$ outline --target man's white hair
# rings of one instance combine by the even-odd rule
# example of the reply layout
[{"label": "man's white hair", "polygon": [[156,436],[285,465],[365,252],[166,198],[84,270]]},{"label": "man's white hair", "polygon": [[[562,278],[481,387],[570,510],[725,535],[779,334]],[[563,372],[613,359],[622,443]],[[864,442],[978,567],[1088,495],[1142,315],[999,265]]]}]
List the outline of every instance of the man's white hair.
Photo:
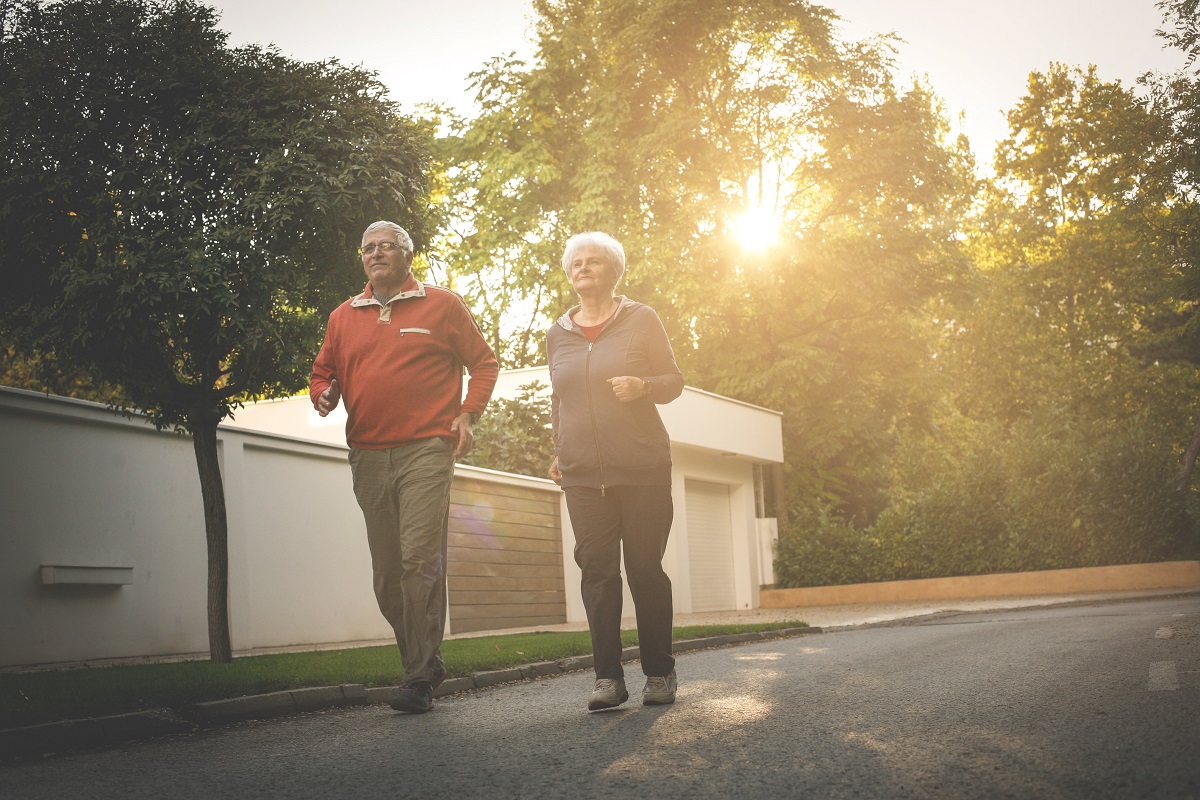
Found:
[{"label": "man's white hair", "polygon": [[363,234],[363,240],[372,231],[384,229],[390,230],[396,235],[399,245],[411,255],[414,251],[414,246],[411,238],[407,231],[397,224],[386,220],[382,220],[370,224],[365,230]]}]

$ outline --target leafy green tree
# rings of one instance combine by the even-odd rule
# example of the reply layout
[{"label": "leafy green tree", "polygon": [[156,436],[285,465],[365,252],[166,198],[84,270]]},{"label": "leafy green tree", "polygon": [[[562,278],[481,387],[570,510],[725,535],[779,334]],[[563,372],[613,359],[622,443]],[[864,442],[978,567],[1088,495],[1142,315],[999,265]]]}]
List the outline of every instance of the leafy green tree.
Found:
[{"label": "leafy green tree", "polygon": [[[1167,362],[1185,367],[1195,374],[1200,366],[1200,2],[1196,0],[1163,0],[1157,5],[1165,14],[1166,27],[1160,34],[1167,42],[1187,55],[1186,65],[1174,74],[1157,76],[1150,81],[1152,108],[1169,121],[1170,131],[1167,148],[1157,174],[1172,198],[1167,213],[1147,220],[1149,229],[1162,249],[1169,278],[1163,286],[1163,303],[1160,314],[1148,322],[1148,328],[1157,336],[1142,352],[1148,362]],[[1179,478],[1180,487],[1190,487],[1197,457],[1200,453],[1200,421],[1196,421],[1183,457]],[[1194,418],[1197,406],[1194,392],[1190,404]]]},{"label": "leafy green tree", "polygon": [[13,0],[0,7],[0,272],[5,288],[0,304],[2,340],[47,362],[85,371],[119,388],[114,406],[147,411],[154,424],[191,433],[204,502],[208,548],[210,656],[219,662],[231,659],[227,606],[227,525],[216,443],[216,427],[244,398],[284,396],[304,387],[326,313],[361,276],[351,254],[364,225],[380,217],[402,221],[421,243],[428,238],[426,199],[427,131],[400,117],[371,73],[333,63],[300,63],[260,48],[229,49],[212,10],[189,0]]},{"label": "leafy green tree", "polygon": [[[451,200],[462,212],[444,244],[477,282],[464,290],[484,308],[502,291],[516,308],[482,312],[498,325],[504,313],[527,312],[499,352],[505,364],[515,366],[539,360],[540,334],[546,323],[569,305],[573,297],[556,263],[568,235],[590,227],[613,231],[625,245],[632,269],[625,287],[650,302],[712,293],[703,274],[733,217],[746,203],[746,182],[770,165],[756,161],[770,136],[754,137],[767,123],[767,110],[784,110],[794,98],[813,92],[836,93],[836,86],[815,83],[812,75],[838,71],[834,61],[842,57],[831,42],[832,12],[793,0],[715,4],[697,0],[536,0],[537,54],[530,65],[510,59],[493,59],[476,77],[481,115],[461,125],[449,144],[453,155]],[[659,302],[674,342],[688,331],[688,319]],[[763,108],[757,122],[745,116],[756,100]],[[788,123],[801,124],[804,109],[789,110]],[[771,69],[770,80],[754,72]]]},{"label": "leafy green tree", "polygon": [[947,325],[937,361],[947,390],[931,428],[906,439],[903,456],[897,459],[889,507],[871,533],[886,548],[899,577],[1119,563],[1159,558],[1186,551],[1190,531],[1182,497],[1167,490],[1163,477],[1181,449],[1177,445],[1198,382],[1178,366],[1144,355],[1156,335],[1151,328],[1173,302],[1163,294],[1172,269],[1159,240],[1147,233],[1162,225],[1174,201],[1168,184],[1159,178],[1169,151],[1164,117],[1126,87],[1098,80],[1095,72],[1056,65],[1030,76],[1029,91],[1009,114],[1010,134],[997,148],[996,174],[984,194],[985,206],[967,244],[976,268],[967,283],[971,290],[946,304]]},{"label": "leafy green tree", "polygon": [[978,269],[970,302],[955,308],[956,327],[947,335],[945,364],[953,367],[958,407],[969,416],[1014,421],[1054,404],[1088,417],[1114,419],[1143,408],[1139,392],[1165,380],[1162,369],[1140,363],[1130,355],[1144,338],[1147,321],[1159,312],[1164,274],[1159,256],[1145,235],[1146,219],[1162,216],[1168,195],[1151,179],[1165,143],[1164,121],[1128,88],[1099,80],[1094,69],[1080,70],[1054,64],[1044,73],[1031,73],[1027,94],[1008,115],[1011,134],[997,146],[996,175],[986,194],[986,207],[969,247]]},{"label": "leafy green tree", "polygon": [[516,398],[492,398],[486,413],[475,428],[476,446],[468,456],[462,459],[463,463],[495,470],[537,477],[546,477],[547,470],[554,456],[551,428],[551,402],[545,384],[535,381],[521,387]]},{"label": "leafy green tree", "polygon": [[[967,150],[948,141],[938,102],[921,86],[900,90],[891,79],[889,42],[841,43],[835,35],[836,17],[830,10],[798,0],[755,0],[715,4],[701,0],[536,0],[537,53],[529,63],[497,58],[476,76],[482,113],[445,139],[450,191],[458,210],[439,246],[464,268],[458,284],[490,328],[507,331],[496,347],[505,366],[527,365],[543,359],[541,332],[574,301],[557,262],[567,236],[585,229],[604,229],[623,241],[630,266],[622,290],[659,310],[689,383],[782,410],[794,497],[825,498],[868,516],[879,504],[878,469],[897,426],[924,398],[921,375],[928,371],[931,295],[959,270],[952,220],[973,192]],[[746,211],[779,221],[781,240],[765,252],[739,241],[734,232]]]},{"label": "leafy green tree", "polygon": [[939,300],[954,294],[966,266],[954,233],[974,189],[969,156],[960,146],[947,144],[945,123],[933,98],[918,87],[902,95],[885,84],[878,91],[857,99],[841,98],[823,110],[814,155],[796,167],[791,179],[808,191],[790,197],[792,221],[779,244],[762,254],[733,252],[729,272],[713,282],[722,288],[723,301],[692,321],[700,345],[686,360],[703,387],[781,410],[794,505],[830,504],[860,524],[867,524],[887,503],[889,456],[907,426],[923,427],[940,389],[932,355],[938,329]]}]

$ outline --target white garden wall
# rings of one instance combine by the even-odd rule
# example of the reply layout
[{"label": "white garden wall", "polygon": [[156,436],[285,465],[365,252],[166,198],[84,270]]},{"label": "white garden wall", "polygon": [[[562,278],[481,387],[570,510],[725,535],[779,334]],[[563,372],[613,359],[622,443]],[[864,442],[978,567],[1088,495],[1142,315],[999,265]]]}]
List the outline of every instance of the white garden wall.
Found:
[{"label": "white garden wall", "polygon": [[[205,528],[191,438],[156,430],[140,417],[129,419],[96,404],[0,387],[0,667],[135,656],[207,653]],[[388,639],[393,634],[379,613],[371,587],[371,567],[362,518],[354,498],[345,446],[221,427],[219,444],[229,523],[229,595],[233,650]],[[459,466],[455,476],[543,493],[556,503],[560,493],[550,482]],[[480,508],[495,501],[481,497]],[[43,583],[52,578],[70,583]]]},{"label": "white garden wall", "polygon": [[[206,548],[200,489],[190,437],[157,431],[141,417],[127,418],[97,404],[0,387],[0,667],[128,657],[207,653]],[[233,650],[387,640],[392,634],[376,607],[362,518],[354,498],[340,419],[331,423],[314,415],[307,396],[249,406],[218,430],[229,526],[230,620]],[[561,492],[550,481],[459,465],[451,512],[450,631],[584,621],[572,535]],[[676,612],[686,613],[711,600],[705,580],[692,578],[700,532],[689,521],[689,491],[717,491],[729,510],[721,512],[723,609],[757,608],[760,584],[773,581],[763,563],[773,530],[755,517],[754,465],[782,461],[780,417],[774,412],[687,387],[682,397],[661,409],[673,445],[675,522],[663,563],[672,580]],[[545,368],[501,374],[499,397],[545,372]],[[561,526],[561,550],[545,533]],[[634,612],[626,590],[626,615]]]}]

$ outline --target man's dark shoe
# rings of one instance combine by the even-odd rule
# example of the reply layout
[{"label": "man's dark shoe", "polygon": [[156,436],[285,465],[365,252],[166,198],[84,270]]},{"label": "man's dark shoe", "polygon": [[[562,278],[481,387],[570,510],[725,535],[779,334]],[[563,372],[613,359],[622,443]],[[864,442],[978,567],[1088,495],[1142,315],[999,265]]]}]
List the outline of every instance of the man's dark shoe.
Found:
[{"label": "man's dark shoe", "polygon": [[399,694],[389,703],[394,710],[413,714],[419,714],[427,712],[433,707],[433,692],[430,682],[421,681],[411,684],[404,683],[399,685]]}]

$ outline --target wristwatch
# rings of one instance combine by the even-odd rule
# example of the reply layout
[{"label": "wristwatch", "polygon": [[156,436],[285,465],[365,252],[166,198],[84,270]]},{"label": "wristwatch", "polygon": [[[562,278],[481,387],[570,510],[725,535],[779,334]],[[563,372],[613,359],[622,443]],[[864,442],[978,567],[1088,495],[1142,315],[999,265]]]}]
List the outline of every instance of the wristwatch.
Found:
[{"label": "wristwatch", "polygon": [[648,398],[652,396],[653,384],[648,380],[642,378],[642,392],[643,396]]}]

